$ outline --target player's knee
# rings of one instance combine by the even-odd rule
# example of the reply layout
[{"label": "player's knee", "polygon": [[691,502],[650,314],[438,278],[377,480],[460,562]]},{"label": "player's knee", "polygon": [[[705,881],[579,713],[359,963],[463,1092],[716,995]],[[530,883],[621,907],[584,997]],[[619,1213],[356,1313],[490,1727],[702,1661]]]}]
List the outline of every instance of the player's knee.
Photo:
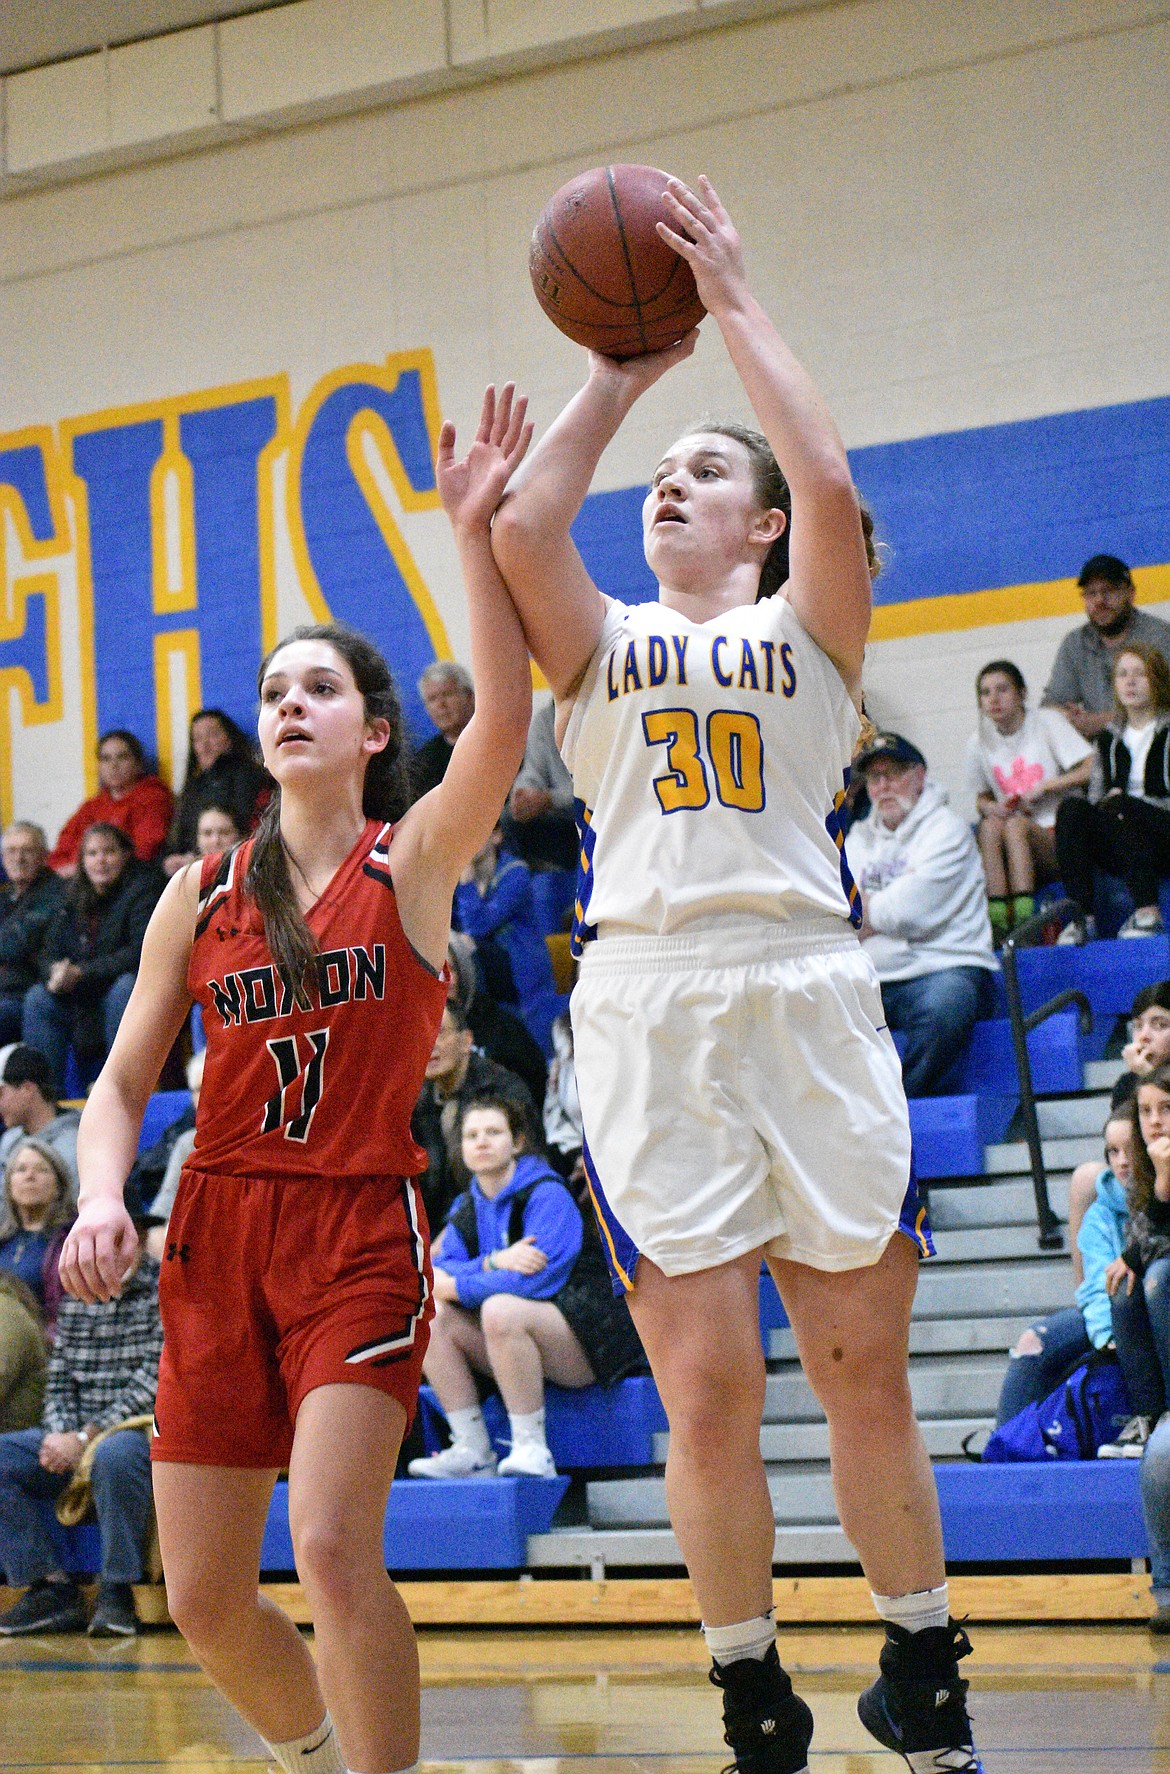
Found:
[{"label": "player's knee", "polygon": [[762,1365],[759,1373],[696,1373],[689,1375],[686,1384],[676,1389],[667,1406],[672,1443],[717,1452],[728,1444],[746,1436],[757,1446],[765,1393]]},{"label": "player's knee", "polygon": [[[829,1418],[847,1422],[863,1418],[895,1421],[913,1415],[906,1361],[874,1353],[870,1348],[856,1350],[852,1355],[840,1344],[834,1344],[814,1371],[806,1374]],[[834,1358],[838,1347],[842,1350],[839,1358]]]},{"label": "player's knee", "polygon": [[240,1644],[243,1633],[242,1617],[247,1610],[246,1598],[229,1584],[209,1581],[206,1569],[166,1574],[167,1607],[172,1621],[182,1635],[196,1651],[212,1649],[223,1644]]},{"label": "player's knee", "polygon": [[293,1550],[298,1575],[318,1607],[324,1602],[338,1608],[350,1608],[361,1582],[361,1575],[366,1559],[366,1547],[354,1545],[356,1537],[339,1516],[330,1513],[314,1515],[292,1527]]}]

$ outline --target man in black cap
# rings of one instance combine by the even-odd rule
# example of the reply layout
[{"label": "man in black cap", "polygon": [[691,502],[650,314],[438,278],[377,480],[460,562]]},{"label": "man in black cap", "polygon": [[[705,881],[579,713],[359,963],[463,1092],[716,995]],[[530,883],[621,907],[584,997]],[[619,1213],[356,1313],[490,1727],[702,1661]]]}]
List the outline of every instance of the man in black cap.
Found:
[{"label": "man in black cap", "polygon": [[908,1097],[945,1093],[952,1066],[964,1049],[975,1021],[990,1014],[994,958],[983,871],[971,828],[948,807],[944,789],[929,778],[923,753],[900,734],[881,732],[856,757],[852,770],[863,775],[871,811],[849,829],[846,858],[862,897],[864,917],[860,935],[877,972],[888,1025],[903,1034],[903,1079]]},{"label": "man in black cap", "polygon": [[1138,644],[1156,647],[1170,663],[1170,623],[1134,607],[1135,588],[1128,565],[1116,556],[1098,553],[1085,562],[1078,577],[1088,622],[1068,634],[1060,644],[1043,700],[1046,705],[1059,707],[1084,738],[1092,739],[1102,731],[1115,711],[1112,677],[1117,654],[1126,646]]},{"label": "man in black cap", "polygon": [[0,1048],[0,1119],[5,1127],[0,1139],[0,1167],[26,1137],[32,1135],[54,1146],[68,1166],[73,1182],[74,1196],[77,1189],[77,1134],[81,1113],[75,1109],[64,1108],[57,1102],[51,1063],[41,1051],[28,1045],[16,1043]]}]

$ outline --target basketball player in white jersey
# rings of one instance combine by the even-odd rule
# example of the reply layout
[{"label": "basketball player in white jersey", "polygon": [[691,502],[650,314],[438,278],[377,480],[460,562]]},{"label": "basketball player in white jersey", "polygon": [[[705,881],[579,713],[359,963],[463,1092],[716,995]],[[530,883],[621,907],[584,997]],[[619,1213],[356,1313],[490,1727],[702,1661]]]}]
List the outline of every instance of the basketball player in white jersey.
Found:
[{"label": "basketball player in white jersey", "polygon": [[778,1662],[770,1587],[775,1525],[759,1443],[765,1379],[756,1294],[761,1257],[775,1276],[808,1378],[826,1411],[839,1518],[861,1559],[887,1632],[879,1678],[858,1703],[864,1725],[918,1774],[980,1774],[956,1660],[971,1648],[949,1615],[937,1495],[909,1395],[906,1352],[918,1257],[932,1248],[912,1180],[907,1110],[876,979],[854,933],[861,911],[840,844],[838,812],[859,720],[861,668],[871,609],[868,551],[845,450],[821,396],[748,291],[737,233],[707,180],[696,195],[672,180],[659,232],[690,264],[764,433],[707,424],[684,433],[659,462],[644,509],[645,555],[660,584],[659,602],[630,608],[600,595],[569,536],[600,456],[639,395],[694,348],[695,334],[668,352],[620,363],[591,355],[588,379],[517,476],[494,522],[493,549],[557,702],[562,751],[574,777],[584,840],[576,929],[583,956],[572,1011],[589,1180],[614,1271],[644,1342],[671,1425],[666,1494],[698,1600],[739,1774],[805,1774],[813,1719]]}]

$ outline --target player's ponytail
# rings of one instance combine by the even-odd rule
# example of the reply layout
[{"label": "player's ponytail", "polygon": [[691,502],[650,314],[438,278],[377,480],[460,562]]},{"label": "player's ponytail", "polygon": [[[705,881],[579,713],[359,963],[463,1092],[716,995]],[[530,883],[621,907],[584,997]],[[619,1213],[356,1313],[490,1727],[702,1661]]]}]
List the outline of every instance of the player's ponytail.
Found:
[{"label": "player's ponytail", "polygon": [[[257,686],[261,686],[274,655],[293,641],[324,641],[346,661],[363,698],[367,720],[386,720],[390,730],[387,746],[369,758],[364,779],[362,805],[364,816],[388,823],[397,823],[410,803],[406,740],[401,706],[389,668],[379,649],[366,637],[341,622],[299,626],[273,649],[260,664]],[[261,911],[267,944],[278,971],[291,985],[299,1007],[310,1004],[306,981],[314,968],[318,948],[297,900],[280,831],[280,789],[276,787],[255,832],[244,889]]]}]

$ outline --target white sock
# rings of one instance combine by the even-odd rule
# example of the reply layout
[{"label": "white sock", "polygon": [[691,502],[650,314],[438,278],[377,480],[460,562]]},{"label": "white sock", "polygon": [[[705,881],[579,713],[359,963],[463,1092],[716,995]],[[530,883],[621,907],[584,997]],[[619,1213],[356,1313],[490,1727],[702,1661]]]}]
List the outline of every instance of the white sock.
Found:
[{"label": "white sock", "polygon": [[491,1444],[482,1412],[479,1406],[457,1409],[446,1412],[453,1442],[468,1445],[478,1454],[486,1456],[491,1452]]},{"label": "white sock", "polygon": [[[394,1771],[394,1774],[420,1774],[421,1766],[421,1762],[417,1761],[409,1767],[402,1770]],[[355,1771],[350,1770],[346,1770],[344,1774],[355,1774]]]},{"label": "white sock", "polygon": [[770,1608],[767,1613],[744,1622],[721,1627],[701,1626],[709,1653],[720,1666],[746,1659],[762,1661],[775,1641],[775,1610]]},{"label": "white sock", "polygon": [[912,1634],[926,1629],[947,1627],[949,1619],[949,1604],[948,1585],[944,1582],[940,1587],[894,1597],[883,1596],[871,1591],[873,1602],[880,1618],[901,1627]]},{"label": "white sock", "polygon": [[534,1412],[525,1414],[509,1414],[509,1424],[513,1448],[522,1443],[546,1446],[545,1425],[545,1410],[543,1407]]},{"label": "white sock", "polygon": [[301,1738],[277,1744],[268,1743],[269,1752],[286,1774],[347,1774],[330,1714],[326,1710],[323,1720],[316,1730]]}]

